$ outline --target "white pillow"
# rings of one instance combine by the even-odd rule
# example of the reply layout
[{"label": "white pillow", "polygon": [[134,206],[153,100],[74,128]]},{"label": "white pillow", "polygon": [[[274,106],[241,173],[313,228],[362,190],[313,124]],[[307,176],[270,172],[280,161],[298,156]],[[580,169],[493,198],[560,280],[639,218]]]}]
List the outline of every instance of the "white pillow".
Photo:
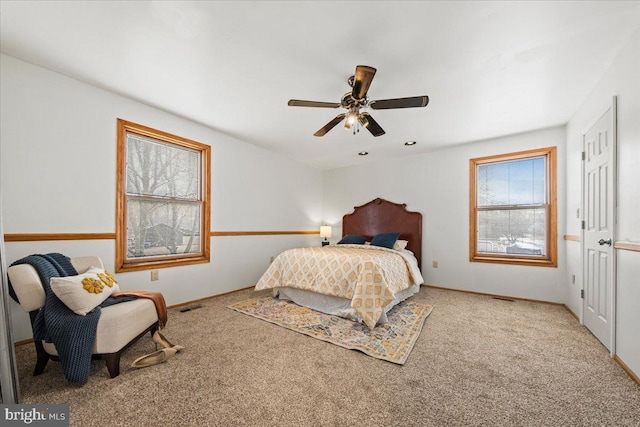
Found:
[{"label": "white pillow", "polygon": [[397,251],[401,251],[405,249],[408,243],[408,241],[406,240],[397,240],[394,245],[393,249]]},{"label": "white pillow", "polygon": [[66,306],[77,314],[84,316],[100,304],[113,293],[120,291],[119,287],[113,275],[101,268],[91,267],[88,271],[80,275],[55,278],[51,278],[50,283],[51,289],[56,295]]},{"label": "white pillow", "polygon": [[[394,243],[393,250],[399,251],[403,251],[406,247],[408,243],[408,241],[406,240],[398,240]],[[365,245],[370,245],[371,243],[372,242],[369,241],[365,242]]]}]

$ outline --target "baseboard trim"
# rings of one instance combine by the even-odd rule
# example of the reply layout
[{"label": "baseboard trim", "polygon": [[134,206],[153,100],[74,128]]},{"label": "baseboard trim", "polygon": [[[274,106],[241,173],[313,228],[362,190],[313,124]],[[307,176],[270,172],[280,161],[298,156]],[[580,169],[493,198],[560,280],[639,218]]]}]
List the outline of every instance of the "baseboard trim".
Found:
[{"label": "baseboard trim", "polygon": [[624,363],[620,357],[616,354],[615,356],[614,354],[614,359],[621,367],[631,378],[639,387],[640,385],[640,377],[639,377]]},{"label": "baseboard trim", "polygon": [[580,320],[577,314],[572,311],[566,304],[563,304],[564,308],[579,322],[580,322]]},{"label": "baseboard trim", "polygon": [[[194,304],[208,300],[227,295],[237,292],[253,288],[254,286],[247,287],[229,291],[223,293],[217,294],[194,300],[192,300],[177,304],[173,305],[167,307],[168,310],[175,309]],[[23,340],[14,342],[14,347],[17,347],[33,343],[34,342],[33,338]]]},{"label": "baseboard trim", "polygon": [[465,293],[478,295],[492,297],[505,298],[522,301],[547,304],[559,306],[566,306],[562,303],[552,302],[543,300],[539,300],[523,298],[504,295],[487,293],[472,291],[450,288],[442,287],[431,285],[422,285],[422,286],[435,289],[445,290]]},{"label": "baseboard trim", "polygon": [[579,318],[566,304],[553,302],[542,300],[538,300],[523,298],[501,295],[497,294],[493,294],[471,291],[449,288],[441,287],[430,285],[422,285],[430,288],[445,290],[449,290],[459,292],[479,295],[492,297],[505,298],[522,301],[555,305],[564,307],[579,323]]},{"label": "baseboard trim", "polygon": [[33,338],[29,338],[24,340],[18,341],[14,343],[14,347],[17,347],[33,343],[34,342]]},{"label": "baseboard trim", "polygon": [[190,305],[196,304],[202,302],[219,297],[242,291],[253,288],[255,286],[251,286],[242,288],[230,291],[201,298],[194,300],[192,300],[177,304],[173,305],[167,307],[167,309],[175,309]]}]

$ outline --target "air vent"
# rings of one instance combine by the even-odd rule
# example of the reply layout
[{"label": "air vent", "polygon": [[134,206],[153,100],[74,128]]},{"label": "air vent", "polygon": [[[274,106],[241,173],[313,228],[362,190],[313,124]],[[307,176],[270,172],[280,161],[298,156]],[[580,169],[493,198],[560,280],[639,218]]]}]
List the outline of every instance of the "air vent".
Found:
[{"label": "air vent", "polygon": [[182,313],[183,313],[194,310],[201,308],[203,307],[200,305],[194,305],[192,306],[186,307],[180,310],[178,310]]}]

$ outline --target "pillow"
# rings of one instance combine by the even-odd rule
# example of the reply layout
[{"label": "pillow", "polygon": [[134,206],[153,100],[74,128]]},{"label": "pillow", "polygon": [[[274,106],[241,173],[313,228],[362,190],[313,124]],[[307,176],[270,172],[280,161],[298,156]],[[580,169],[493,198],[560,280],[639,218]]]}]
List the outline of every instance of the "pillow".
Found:
[{"label": "pillow", "polygon": [[366,242],[366,238],[356,235],[347,234],[347,235],[342,238],[338,243],[339,244],[357,244],[361,245],[365,243]]},{"label": "pillow", "polygon": [[61,301],[70,309],[77,314],[84,316],[91,311],[113,293],[118,292],[120,290],[115,278],[111,273],[100,268],[92,267],[86,272],[80,275],[55,278],[51,278],[50,282],[50,286],[52,290]]},{"label": "pillow", "polygon": [[374,237],[371,242],[371,245],[376,246],[384,247],[386,248],[393,249],[394,245],[398,239],[400,233],[382,233],[375,236]]},{"label": "pillow", "polygon": [[408,241],[406,240],[397,240],[394,245],[393,248],[393,249],[397,251],[401,251],[405,249],[408,243]]}]

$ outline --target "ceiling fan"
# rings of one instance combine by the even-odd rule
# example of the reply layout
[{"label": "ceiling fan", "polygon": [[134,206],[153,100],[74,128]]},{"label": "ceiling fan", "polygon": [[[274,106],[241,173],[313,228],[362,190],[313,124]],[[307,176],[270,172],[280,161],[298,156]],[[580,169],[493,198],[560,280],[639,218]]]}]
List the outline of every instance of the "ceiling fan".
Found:
[{"label": "ceiling fan", "polygon": [[353,129],[355,134],[358,123],[370,131],[373,136],[377,137],[385,134],[385,132],[369,113],[360,109],[370,108],[376,110],[405,108],[426,107],[429,101],[428,96],[421,96],[370,101],[367,93],[376,72],[375,68],[369,66],[357,65],[355,75],[348,78],[348,84],[352,87],[352,91],[344,94],[340,103],[309,101],[292,99],[288,101],[288,106],[330,108],[336,108],[341,107],[347,109],[348,113],[341,113],[328,123],[313,134],[319,137],[323,136],[346,118],[345,129]]}]

